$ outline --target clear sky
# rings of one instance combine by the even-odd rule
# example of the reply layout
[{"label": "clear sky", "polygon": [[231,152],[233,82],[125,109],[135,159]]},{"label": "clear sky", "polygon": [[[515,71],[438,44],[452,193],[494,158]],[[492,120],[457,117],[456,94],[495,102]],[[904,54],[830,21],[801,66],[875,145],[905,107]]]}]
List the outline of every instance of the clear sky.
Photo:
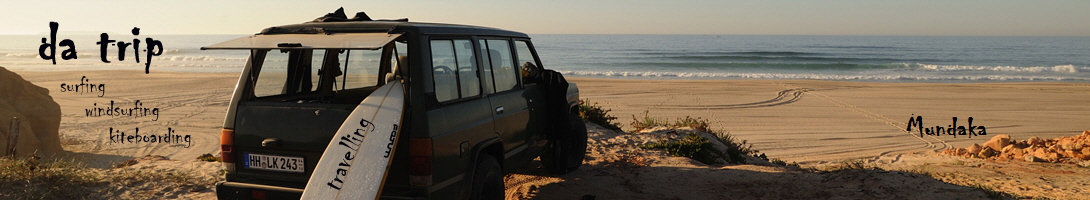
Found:
[{"label": "clear sky", "polygon": [[931,35],[954,36],[1090,36],[1090,1],[1051,0],[1047,1],[978,0],[910,1],[847,0],[837,1],[795,0],[791,1],[685,0],[663,1],[628,0],[580,1],[563,0],[545,1],[360,1],[324,1],[320,2],[279,0],[267,1],[242,0],[225,2],[197,0],[191,1],[27,1],[13,2],[0,0],[0,34],[36,34],[48,32],[48,21],[60,22],[60,32],[111,33],[129,33],[133,26],[141,28],[142,35],[163,34],[252,34],[270,26],[306,22],[344,6],[350,18],[356,11],[365,11],[374,19],[408,18],[412,21],[454,23],[486,26],[537,34],[697,34],[736,35]]}]

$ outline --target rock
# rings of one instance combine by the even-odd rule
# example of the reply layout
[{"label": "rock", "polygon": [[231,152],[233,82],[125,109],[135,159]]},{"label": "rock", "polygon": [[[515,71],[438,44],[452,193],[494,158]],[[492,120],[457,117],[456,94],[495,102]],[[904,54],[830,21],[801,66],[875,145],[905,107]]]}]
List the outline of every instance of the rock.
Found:
[{"label": "rock", "polygon": [[215,162],[220,160],[211,154],[206,154],[208,153],[200,155],[196,159],[198,160],[210,162]]},{"label": "rock", "polygon": [[1020,158],[1024,156],[1025,155],[1024,150],[1024,149],[1013,146],[1015,145],[1011,145],[1009,146],[1004,148],[1003,154],[1008,155],[1009,155],[1013,158]]},{"label": "rock", "polygon": [[1028,162],[1042,162],[1045,161],[1035,156],[1031,155],[1026,155],[1025,157],[1025,161]]},{"label": "rock", "polygon": [[990,147],[985,146],[982,149],[977,155],[981,158],[987,158],[992,157],[998,154],[999,152],[995,150]]},{"label": "rock", "polygon": [[968,151],[968,154],[973,155],[979,154],[979,153],[981,150],[982,149],[980,145],[974,143],[970,146],[965,149]]},{"label": "rock", "polygon": [[189,190],[189,192],[198,192],[203,191],[207,189],[208,188],[202,185],[198,185],[194,187]]},{"label": "rock", "polygon": [[956,156],[964,156],[968,153],[967,152],[964,148],[953,148],[951,149],[944,149],[942,153],[942,154]]},{"label": "rock", "polygon": [[1061,152],[1063,149],[1058,145],[1051,145],[1047,147],[1047,151],[1056,152]]},{"label": "rock", "polygon": [[[15,144],[16,150],[15,155],[25,156],[35,152],[44,159],[49,159],[63,152],[61,145],[58,131],[61,119],[61,112],[60,107],[49,94],[49,90],[35,85],[25,80],[18,75],[0,66],[0,149],[10,149],[8,136],[12,135],[10,128],[13,117],[19,117],[20,125],[18,131],[19,135]],[[1,155],[7,151],[0,151]]]},{"label": "rock", "polygon": [[954,155],[961,156],[963,156],[969,153],[968,152],[966,149],[962,148],[958,148],[954,149]]},{"label": "rock", "polygon": [[1083,131],[1082,134],[1084,136],[1090,136],[1090,130],[1085,130],[1087,131]]},{"label": "rock", "polygon": [[1076,158],[1080,155],[1078,153],[1072,150],[1065,150],[1060,154],[1064,157],[1071,158]]},{"label": "rock", "polygon": [[1090,161],[1081,161],[1083,162],[1079,162],[1078,165],[1084,167],[1090,167]]},{"label": "rock", "polygon": [[[1081,152],[1081,156],[1082,155],[1090,156],[1090,148],[1083,148]],[[1086,160],[1090,160],[1090,159],[1084,158],[1082,159]]]},{"label": "rock", "polygon": [[1005,134],[1000,134],[993,137],[989,140],[983,144],[983,146],[990,147],[994,150],[1000,150],[1009,145],[1010,145],[1010,141],[1011,137],[1009,135]]},{"label": "rock", "polygon": [[1026,140],[1029,146],[1034,146],[1041,147],[1045,145],[1045,141],[1038,137],[1034,136]]},{"label": "rock", "polygon": [[1062,138],[1064,139],[1060,139],[1057,143],[1060,148],[1064,150],[1071,150],[1076,149],[1076,144],[1073,138]]},{"label": "rock", "polygon": [[1059,161],[1060,158],[1058,153],[1053,152],[1049,152],[1043,157],[1041,158],[1043,159],[1050,162],[1055,162]]},{"label": "rock", "polygon": [[1030,154],[1038,158],[1043,158],[1047,157],[1047,155],[1048,151],[1047,151],[1043,148],[1038,148]]},{"label": "rock", "polygon": [[1081,152],[1077,151],[1072,151],[1071,155],[1069,157],[1080,160],[1090,160],[1090,154],[1085,154]]}]

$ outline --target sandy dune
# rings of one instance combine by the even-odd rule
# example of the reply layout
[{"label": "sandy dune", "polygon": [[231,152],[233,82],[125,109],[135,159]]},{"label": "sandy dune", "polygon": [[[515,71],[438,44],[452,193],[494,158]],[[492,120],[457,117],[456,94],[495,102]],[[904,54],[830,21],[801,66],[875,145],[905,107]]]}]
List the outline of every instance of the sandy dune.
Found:
[{"label": "sandy dune", "polygon": [[[1014,161],[999,161],[939,155],[933,152],[928,153],[887,155],[849,162],[842,162],[815,167],[816,171],[772,164],[751,158],[748,165],[706,165],[687,158],[667,156],[663,151],[638,148],[638,145],[659,140],[666,137],[679,137],[669,133],[687,134],[691,129],[648,131],[637,133],[617,133],[589,123],[588,156],[580,170],[564,175],[553,175],[540,168],[528,167],[506,177],[507,199],[578,199],[592,196],[598,199],[987,199],[1002,196],[997,193],[988,194],[984,189],[1006,193],[1019,198],[1084,199],[1090,197],[1090,189],[1085,188],[1090,177],[1090,169],[1069,164],[1033,163]],[[846,163],[856,163],[861,166],[844,170],[828,170]]]},{"label": "sandy dune", "polygon": [[[110,164],[146,155],[161,155],[177,160],[194,159],[201,154],[218,152],[219,134],[233,87],[239,74],[153,72],[131,71],[77,71],[55,72],[17,72],[29,81],[50,90],[50,95],[61,105],[62,117],[60,133],[65,150],[73,152],[78,157],[94,155],[94,159],[84,161],[92,166],[103,167]],[[159,136],[167,134],[168,128],[173,131],[172,135],[183,136],[183,141],[128,143],[120,143],[118,138],[111,140],[110,128],[131,135],[139,128],[141,135],[153,134]],[[127,110],[136,108],[135,100],[142,102],[140,108],[158,109],[158,119],[152,114],[108,115],[87,116],[87,109],[99,108],[110,109],[110,101],[114,102],[113,107]],[[89,80],[84,83],[105,84],[105,94],[97,91],[91,92],[61,91],[61,84],[79,84],[84,75]],[[189,142],[184,142],[184,136],[191,136]]]}]

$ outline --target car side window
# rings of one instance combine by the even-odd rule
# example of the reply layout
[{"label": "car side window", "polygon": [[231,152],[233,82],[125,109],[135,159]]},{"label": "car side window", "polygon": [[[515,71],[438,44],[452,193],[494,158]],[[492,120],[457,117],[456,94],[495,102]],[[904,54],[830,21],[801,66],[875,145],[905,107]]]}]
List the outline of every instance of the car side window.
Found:
[{"label": "car side window", "polygon": [[518,64],[521,77],[523,78],[523,84],[532,84],[531,75],[537,74],[540,66],[537,64],[527,41],[516,41],[515,46],[517,55],[517,59],[516,63]]},{"label": "car side window", "polygon": [[490,94],[495,92],[492,70],[491,66],[491,62],[489,58],[489,51],[487,47],[487,42],[484,40],[480,40],[478,41],[480,48],[480,52],[478,53],[482,56],[480,70],[482,71],[481,76],[482,81],[484,90],[485,93]]},{"label": "car side window", "polygon": [[440,102],[480,95],[481,92],[477,69],[474,59],[472,42],[469,40],[432,40],[431,43],[434,92],[438,101]]},{"label": "car side window", "polygon": [[515,89],[517,85],[518,70],[515,68],[509,41],[507,40],[483,40],[482,53],[487,53],[485,57],[490,66],[492,77],[494,81],[495,91],[500,92]]}]

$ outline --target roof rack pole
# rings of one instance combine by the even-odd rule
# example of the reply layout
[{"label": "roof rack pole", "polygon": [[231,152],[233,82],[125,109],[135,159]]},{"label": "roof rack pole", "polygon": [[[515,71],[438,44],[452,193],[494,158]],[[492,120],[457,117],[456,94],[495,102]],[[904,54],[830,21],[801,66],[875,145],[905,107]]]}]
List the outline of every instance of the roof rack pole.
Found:
[{"label": "roof rack pole", "polygon": [[345,52],[346,56],[344,65],[344,69],[342,73],[342,88],[340,89],[344,90],[346,89],[346,85],[348,73],[348,66],[350,58],[351,53],[351,49],[346,49]]}]

